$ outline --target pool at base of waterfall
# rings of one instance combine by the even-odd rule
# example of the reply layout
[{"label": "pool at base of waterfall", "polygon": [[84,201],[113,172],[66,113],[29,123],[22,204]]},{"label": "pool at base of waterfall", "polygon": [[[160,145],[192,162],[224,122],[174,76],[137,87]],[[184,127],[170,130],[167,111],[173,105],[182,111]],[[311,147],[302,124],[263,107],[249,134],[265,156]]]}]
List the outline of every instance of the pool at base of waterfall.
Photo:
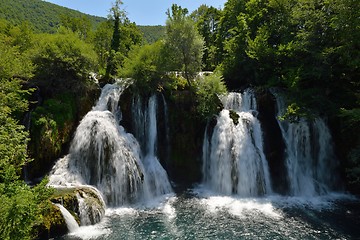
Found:
[{"label": "pool at base of waterfall", "polygon": [[98,225],[81,227],[75,232],[58,239],[65,240],[92,239],[100,240],[131,239],[257,239],[360,239],[360,232],[358,226],[360,226],[360,201],[354,197],[338,194],[331,194],[319,197],[295,197],[273,196],[258,198],[239,198],[235,196],[220,196],[201,188],[197,188],[176,194],[168,194],[145,203],[120,208],[108,209],[104,218]]}]

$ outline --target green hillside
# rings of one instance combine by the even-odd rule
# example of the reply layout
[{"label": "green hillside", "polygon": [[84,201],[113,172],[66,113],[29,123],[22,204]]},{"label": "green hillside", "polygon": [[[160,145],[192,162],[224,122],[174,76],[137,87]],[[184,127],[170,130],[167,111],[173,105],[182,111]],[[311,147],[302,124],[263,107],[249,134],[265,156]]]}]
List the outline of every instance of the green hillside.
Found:
[{"label": "green hillside", "polygon": [[[70,18],[76,18],[87,17],[94,28],[101,22],[107,20],[104,18],[85,14],[78,11],[40,0],[0,0],[0,19],[5,19],[9,22],[16,25],[26,21],[30,23],[33,27],[35,32],[41,32],[54,33],[59,25],[61,16],[66,16]],[[144,38],[147,43],[152,43],[164,36],[165,32],[165,26],[138,26],[143,34]]]},{"label": "green hillside", "polygon": [[105,20],[105,18],[93,16],[86,14],[84,14],[78,11],[63,7],[47,2],[40,0],[0,0],[0,18],[8,21],[13,24],[19,24],[24,21],[28,21],[33,27],[36,32],[46,32],[50,33],[55,32],[59,24],[60,20],[60,16],[65,15],[69,17],[77,18],[85,16],[89,18],[93,26],[95,26],[99,23]]},{"label": "green hillside", "polygon": [[159,39],[165,36],[165,26],[158,25],[156,26],[138,26],[140,30],[143,34],[144,38],[147,42],[148,43],[153,43]]}]

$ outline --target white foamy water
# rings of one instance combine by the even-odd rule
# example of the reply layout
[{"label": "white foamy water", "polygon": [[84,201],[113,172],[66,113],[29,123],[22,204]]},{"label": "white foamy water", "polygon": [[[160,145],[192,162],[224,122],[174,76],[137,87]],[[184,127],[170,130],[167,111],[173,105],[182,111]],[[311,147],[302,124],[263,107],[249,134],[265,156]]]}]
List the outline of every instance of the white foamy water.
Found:
[{"label": "white foamy water", "polygon": [[[247,90],[243,93],[231,93],[223,99],[225,109],[221,111],[217,119],[217,123],[210,136],[208,132],[212,131],[207,128],[205,134],[203,146],[203,178],[204,185],[217,192],[227,195],[236,194],[243,197],[255,197],[272,193],[270,178],[267,161],[263,151],[263,141],[260,123],[257,118],[257,109],[255,96],[251,90]],[[237,122],[233,118],[237,118]]]},{"label": "white foamy water", "polygon": [[53,204],[58,207],[62,214],[66,223],[67,227],[70,233],[71,232],[75,232],[79,227],[79,226],[75,219],[67,209],[60,204]]},{"label": "white foamy water", "polygon": [[119,123],[121,119],[121,112],[118,105],[123,88],[115,83],[104,87],[97,103],[89,113],[83,118],[78,127],[71,145],[69,154],[58,161],[52,170],[50,176],[50,185],[57,186],[74,186],[91,185],[97,188],[101,193],[107,205],[112,207],[125,205],[138,202],[145,199],[149,200],[160,195],[173,192],[166,172],[160,164],[156,155],[157,124],[156,117],[157,103],[155,95],[150,98],[147,106],[143,109],[135,104],[134,108],[138,107],[144,118],[139,120],[139,125],[143,126],[143,136],[146,136],[145,142],[149,144],[145,156],[141,151],[140,146],[136,138],[125,130]]},{"label": "white foamy water", "polygon": [[[301,117],[295,122],[290,122],[286,120],[281,120],[277,117],[278,123],[280,127],[285,146],[285,163],[287,171],[291,196],[299,196],[312,197],[320,195],[325,195],[335,190],[334,186],[339,182],[338,174],[336,169],[338,164],[333,148],[332,138],[329,130],[325,122],[322,118],[318,117],[312,120],[306,119]],[[282,116],[286,111],[287,105],[283,97],[274,90],[272,94],[276,97],[277,105],[277,115]]]},{"label": "white foamy water", "polygon": [[75,231],[69,234],[69,235],[84,240],[99,239],[106,239],[112,232],[111,228],[107,225],[109,225],[108,220],[104,219],[99,223],[94,225],[88,226],[82,226],[80,227]]},{"label": "white foamy water", "polygon": [[105,217],[101,224],[97,225],[94,235],[90,236],[92,230],[89,230],[88,235],[81,235],[78,231],[73,234],[81,239],[113,240],[120,239],[222,239],[279,239],[283,240],[290,239],[356,239],[357,233],[356,219],[358,211],[356,207],[343,207],[339,201],[356,201],[356,199],[338,195],[319,196],[314,198],[300,197],[290,197],[276,196],[257,198],[241,198],[237,196],[221,196],[201,186],[182,196],[168,196],[149,203],[138,204],[126,207],[108,209]]}]

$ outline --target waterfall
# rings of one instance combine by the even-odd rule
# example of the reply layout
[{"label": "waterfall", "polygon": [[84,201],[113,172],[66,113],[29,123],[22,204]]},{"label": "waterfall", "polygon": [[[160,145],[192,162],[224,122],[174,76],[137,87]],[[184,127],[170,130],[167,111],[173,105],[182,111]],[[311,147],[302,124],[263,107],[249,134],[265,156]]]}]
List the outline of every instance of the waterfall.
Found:
[{"label": "waterfall", "polygon": [[157,131],[157,112],[158,104],[156,95],[154,95],[149,98],[147,105],[142,108],[142,102],[140,96],[134,98],[133,105],[133,116],[134,122],[135,136],[139,139],[143,139],[142,144],[141,145],[143,149],[142,154],[144,161],[144,165],[146,170],[148,189],[148,194],[151,198],[151,195],[159,195],[171,192],[172,190],[167,174],[163,167],[161,165],[157,156],[157,140],[158,136]]},{"label": "waterfall", "polygon": [[254,94],[251,90],[247,90],[242,93],[231,93],[223,99],[224,108],[217,118],[217,123],[211,134],[208,128],[205,133],[203,147],[203,166],[204,184],[216,191],[227,195],[234,194],[245,197],[257,196],[272,193],[268,167],[263,150],[263,145],[262,134],[260,124],[257,118],[257,111],[256,100]]},{"label": "waterfall", "polygon": [[[337,180],[337,177],[335,169],[337,164],[332,145],[332,139],[328,128],[323,119],[318,117],[313,120],[308,120],[304,118],[300,118],[297,122],[281,121],[277,118],[286,147],[285,154],[285,163],[287,168],[290,188],[290,194],[294,196],[313,196],[325,194],[332,190],[333,186]],[[285,112],[287,107],[282,96],[274,91],[272,91],[277,101],[278,116],[282,116]]]},{"label": "waterfall", "polygon": [[[155,156],[155,141],[149,149],[149,157],[144,157],[140,150],[140,146],[136,138],[131,134],[126,132],[124,128],[119,124],[121,120],[121,113],[118,104],[123,88],[116,84],[108,84],[103,89],[100,97],[96,105],[83,119],[79,125],[72,141],[69,154],[57,162],[52,171],[50,177],[50,185],[57,185],[73,186],[82,185],[91,185],[96,187],[101,193],[107,205],[116,206],[132,203],[145,198],[154,196],[171,191],[171,187],[165,184],[169,182],[165,171],[158,162]],[[147,125],[152,132],[147,135],[151,137],[151,141],[156,138],[156,132],[152,128],[156,123],[156,115],[155,119],[151,119],[151,124]],[[154,116],[153,111],[147,115]],[[161,182],[154,186],[153,182]],[[164,189],[164,185],[169,188]]]},{"label": "waterfall", "polygon": [[79,227],[79,226],[75,219],[67,209],[60,204],[53,204],[58,207],[62,214],[64,218],[66,224],[69,231],[69,232],[73,232],[77,230]]},{"label": "waterfall", "polygon": [[162,96],[161,94],[164,107],[164,115],[165,133],[165,138],[166,150],[166,154],[165,159],[167,163],[170,161],[170,132],[168,112],[168,108],[167,103],[163,94]]}]

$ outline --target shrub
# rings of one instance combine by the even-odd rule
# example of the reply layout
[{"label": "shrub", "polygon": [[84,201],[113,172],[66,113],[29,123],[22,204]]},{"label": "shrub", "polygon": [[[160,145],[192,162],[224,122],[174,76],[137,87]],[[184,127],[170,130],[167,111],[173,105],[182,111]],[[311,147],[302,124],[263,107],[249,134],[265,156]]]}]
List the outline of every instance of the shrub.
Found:
[{"label": "shrub", "polygon": [[196,83],[196,87],[197,109],[199,115],[207,119],[212,117],[219,112],[222,107],[221,100],[220,102],[219,96],[228,93],[222,77],[219,73],[215,73],[208,76],[199,77]]}]

